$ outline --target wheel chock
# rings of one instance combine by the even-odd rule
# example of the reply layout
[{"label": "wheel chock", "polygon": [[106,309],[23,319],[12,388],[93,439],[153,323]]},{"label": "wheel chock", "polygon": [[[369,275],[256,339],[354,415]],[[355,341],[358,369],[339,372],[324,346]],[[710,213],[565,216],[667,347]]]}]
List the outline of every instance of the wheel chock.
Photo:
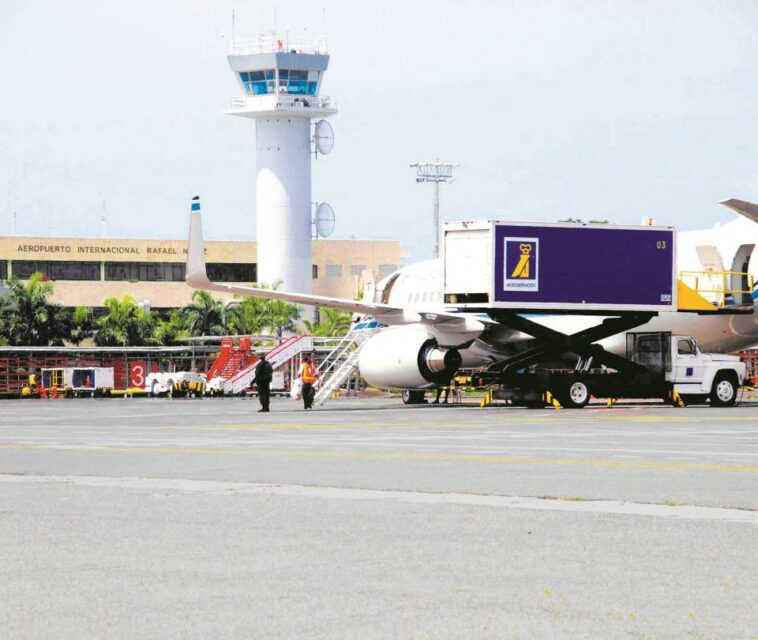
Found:
[{"label": "wheel chock", "polygon": [[562,406],[555,396],[548,390],[543,395],[543,399],[545,404],[555,409],[561,409]]},{"label": "wheel chock", "polygon": [[680,408],[685,408],[686,404],[679,394],[675,388],[673,388],[670,394],[671,401],[673,406]]}]

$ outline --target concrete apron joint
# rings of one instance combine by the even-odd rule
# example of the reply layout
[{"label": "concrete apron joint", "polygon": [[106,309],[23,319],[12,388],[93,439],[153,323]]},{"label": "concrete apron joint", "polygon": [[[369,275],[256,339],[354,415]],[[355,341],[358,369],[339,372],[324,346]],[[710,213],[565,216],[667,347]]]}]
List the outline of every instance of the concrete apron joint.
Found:
[{"label": "concrete apron joint", "polygon": [[607,500],[583,500],[537,497],[486,495],[462,493],[435,493],[411,491],[364,489],[299,485],[278,485],[258,483],[183,479],[153,479],[133,477],[114,477],[5,474],[0,474],[0,482],[12,484],[60,484],[94,488],[154,491],[158,490],[216,495],[242,495],[314,498],[337,500],[383,500],[402,503],[467,506],[491,508],[629,516],[732,522],[758,525],[758,511],[745,509],[683,505],[666,505]]}]

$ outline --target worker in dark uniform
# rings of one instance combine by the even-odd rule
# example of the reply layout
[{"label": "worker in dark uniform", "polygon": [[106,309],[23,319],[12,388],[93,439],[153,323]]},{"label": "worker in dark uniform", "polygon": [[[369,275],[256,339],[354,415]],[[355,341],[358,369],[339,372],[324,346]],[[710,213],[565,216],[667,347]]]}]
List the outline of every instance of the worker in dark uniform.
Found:
[{"label": "worker in dark uniform", "polygon": [[267,361],[265,352],[259,354],[260,359],[255,370],[255,380],[261,407],[258,412],[270,412],[269,406],[270,398],[270,386],[273,376],[273,366]]},{"label": "worker in dark uniform", "polygon": [[447,404],[450,390],[449,382],[447,385],[438,385],[436,392],[436,398],[433,402],[433,404],[439,404],[441,395],[444,390],[444,403]]},{"label": "worker in dark uniform", "polygon": [[455,379],[456,378],[452,377],[445,382],[439,383],[436,390],[436,397],[432,404],[439,404],[442,393],[444,390],[444,403],[447,404],[450,391],[455,385]]}]

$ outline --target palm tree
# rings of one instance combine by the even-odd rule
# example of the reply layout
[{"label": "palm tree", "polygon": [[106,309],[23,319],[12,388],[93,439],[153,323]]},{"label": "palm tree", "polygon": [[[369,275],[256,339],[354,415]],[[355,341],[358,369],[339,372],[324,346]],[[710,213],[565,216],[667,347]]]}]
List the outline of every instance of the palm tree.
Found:
[{"label": "palm tree", "polygon": [[156,314],[147,311],[143,308],[137,306],[133,297],[126,295],[121,299],[114,297],[107,298],[104,303],[108,313],[97,320],[98,331],[95,337],[96,344],[100,346],[142,346],[158,342],[153,336],[153,331],[156,321]]},{"label": "palm tree", "polygon": [[324,336],[344,336],[349,332],[352,321],[352,314],[328,307],[322,307],[321,310],[319,326],[323,327]]},{"label": "palm tree", "polygon": [[71,343],[77,345],[93,336],[97,325],[96,324],[92,308],[88,307],[76,307],[71,314],[71,329],[69,339]]},{"label": "palm tree", "polygon": [[320,316],[318,321],[314,323],[303,319],[303,323],[310,334],[316,337],[322,337],[343,336],[348,333],[352,320],[352,314],[327,307],[320,308]]},{"label": "palm tree", "polygon": [[246,297],[228,311],[227,316],[227,327],[230,333],[238,335],[254,335],[263,333],[266,327],[270,325],[271,311],[267,301],[261,298],[255,297]]},{"label": "palm tree", "polygon": [[224,306],[222,302],[213,298],[209,292],[202,290],[195,290],[192,295],[193,302],[181,308],[181,313],[184,318],[186,329],[191,336],[225,335],[226,331],[224,320]]},{"label": "palm tree", "polygon": [[25,284],[15,277],[9,278],[7,285],[10,291],[0,302],[0,314],[3,318],[4,332],[8,342],[13,345],[24,346],[62,346],[71,335],[71,314],[64,308],[50,300],[53,295],[53,283],[40,273],[33,273]]},{"label": "palm tree", "polygon": [[300,316],[301,309],[296,305],[277,300],[267,300],[267,305],[270,311],[270,315],[267,320],[269,328],[274,329],[278,337],[281,337],[285,330],[293,330],[295,327],[295,322]]},{"label": "palm tree", "polygon": [[180,339],[189,337],[189,333],[186,329],[186,323],[180,309],[174,309],[170,314],[168,319],[159,319],[158,324],[155,328],[154,337],[159,344],[168,346],[177,344]]}]

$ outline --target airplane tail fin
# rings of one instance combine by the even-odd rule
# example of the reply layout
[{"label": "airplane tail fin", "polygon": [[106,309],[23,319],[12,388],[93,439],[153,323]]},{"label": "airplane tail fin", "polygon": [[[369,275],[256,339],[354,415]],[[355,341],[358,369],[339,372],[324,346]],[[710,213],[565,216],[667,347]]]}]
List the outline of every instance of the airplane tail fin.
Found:
[{"label": "airplane tail fin", "polygon": [[719,203],[744,216],[754,222],[758,223],[758,205],[749,202],[736,199],[728,199]]},{"label": "airplane tail fin", "polygon": [[211,283],[207,276],[204,252],[204,245],[201,214],[201,209],[199,195],[192,198],[190,217],[188,247],[186,269],[186,281],[188,285],[197,288],[204,288]]}]

